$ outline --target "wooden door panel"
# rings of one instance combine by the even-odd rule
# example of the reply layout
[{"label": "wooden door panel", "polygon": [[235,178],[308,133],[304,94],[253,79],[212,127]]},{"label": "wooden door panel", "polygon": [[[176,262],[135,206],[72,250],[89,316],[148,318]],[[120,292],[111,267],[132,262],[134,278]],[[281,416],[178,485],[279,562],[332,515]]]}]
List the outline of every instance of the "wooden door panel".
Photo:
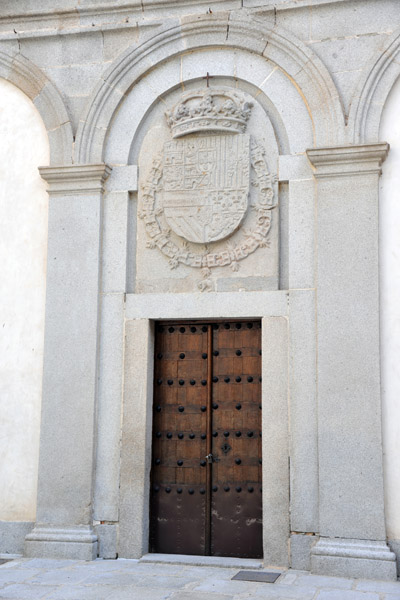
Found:
[{"label": "wooden door panel", "polygon": [[[150,547],[151,551],[163,553],[190,554],[203,555],[205,546],[205,514],[206,508],[205,493],[200,493],[204,488],[199,485],[184,484],[172,485],[160,484],[157,492],[152,491],[150,508],[152,516],[161,514],[163,518],[152,518],[150,528]],[[169,487],[170,491],[166,492]]]},{"label": "wooden door panel", "polygon": [[160,325],[156,337],[152,465],[151,482],[150,550],[158,552],[194,554],[204,554],[205,548],[206,488],[206,468],[200,465],[200,457],[206,456],[206,439],[201,439],[206,429],[206,414],[201,410],[207,399],[207,389],[201,382],[207,379],[207,361],[200,357],[207,349],[207,336],[198,328],[193,332],[186,326]]},{"label": "wooden door panel", "polygon": [[[157,552],[219,555],[245,557],[260,557],[262,553],[261,534],[262,530],[261,491],[261,334],[260,323],[233,322],[209,325],[194,323],[160,325],[156,339],[151,503],[150,549]],[[215,460],[211,465],[204,459],[210,448]],[[206,421],[209,408],[210,422]],[[210,425],[211,437],[207,439]]]},{"label": "wooden door panel", "polygon": [[212,516],[212,541],[211,554],[218,556],[231,556],[251,558],[260,558],[262,554],[262,505],[260,488],[255,488],[251,494],[244,487],[239,493],[231,486],[224,486],[231,488],[227,491],[220,489],[213,495]]},{"label": "wooden door panel", "polygon": [[213,329],[213,351],[218,353],[213,362],[213,431],[218,434],[213,437],[213,455],[216,459],[212,472],[212,489],[211,552],[216,555],[250,557],[262,557],[262,520],[259,461],[261,457],[260,435],[261,431],[261,419],[259,406],[261,401],[260,387],[261,367],[261,334],[260,323],[228,323]]}]

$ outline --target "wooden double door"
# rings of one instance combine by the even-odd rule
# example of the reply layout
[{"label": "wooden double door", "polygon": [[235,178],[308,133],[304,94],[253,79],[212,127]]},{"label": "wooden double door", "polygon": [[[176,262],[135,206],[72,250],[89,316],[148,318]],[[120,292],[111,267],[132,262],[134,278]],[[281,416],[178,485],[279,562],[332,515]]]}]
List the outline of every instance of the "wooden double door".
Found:
[{"label": "wooden double door", "polygon": [[261,322],[243,320],[214,323],[158,323],[156,329],[155,372],[150,517],[150,548],[151,552],[244,557],[262,557],[261,419]]}]

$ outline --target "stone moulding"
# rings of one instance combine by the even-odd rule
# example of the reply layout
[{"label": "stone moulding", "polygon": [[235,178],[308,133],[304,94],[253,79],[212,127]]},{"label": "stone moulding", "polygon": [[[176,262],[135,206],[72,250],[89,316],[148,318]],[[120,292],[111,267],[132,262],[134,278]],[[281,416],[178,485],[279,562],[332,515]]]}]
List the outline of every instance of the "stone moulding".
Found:
[{"label": "stone moulding", "polygon": [[98,193],[104,191],[104,183],[111,172],[111,167],[104,164],[89,164],[87,165],[76,165],[52,167],[40,167],[39,170],[42,177],[48,184],[51,195],[77,195]]},{"label": "stone moulding", "polygon": [[359,145],[355,146],[342,146],[312,149],[306,151],[309,160],[314,168],[314,175],[316,179],[372,174],[381,174],[381,166],[387,156],[389,149],[389,145],[383,141],[383,143]]},{"label": "stone moulding", "polygon": [[335,538],[321,538],[311,550],[311,571],[316,574],[337,575],[358,578],[396,580],[396,555],[390,550],[385,541],[377,541]]},{"label": "stone moulding", "polygon": [[371,559],[389,561],[395,561],[394,553],[390,551],[385,541],[379,542],[372,542],[368,540],[332,539],[321,538],[315,547],[311,552],[315,555],[366,558]]},{"label": "stone moulding", "polygon": [[[142,0],[133,0],[129,2],[125,2],[118,6],[111,2],[105,2],[104,5],[92,4],[88,6],[78,6],[68,9],[56,10],[38,7],[33,12],[18,12],[19,6],[13,6],[13,11],[0,17],[0,24],[10,23],[10,28],[13,35],[7,32],[11,38],[15,39],[14,27],[18,30],[21,21],[26,29],[26,22],[30,21],[43,27],[39,31],[39,35],[63,35],[76,32],[76,30],[93,31],[93,24],[85,25],[81,20],[76,25],[77,18],[95,18],[101,16],[107,24],[101,23],[101,28],[112,28],[114,16],[119,15],[119,28],[133,28],[130,17],[135,17],[135,28],[138,17],[142,19],[144,10],[153,14],[158,10],[166,12],[176,7],[176,0],[146,0],[144,7]],[[274,10],[283,11],[304,7],[312,5],[314,9],[319,5],[340,3],[348,0],[275,0],[273,5],[255,7],[255,12],[264,14],[269,13],[274,14]],[[209,0],[178,0],[181,9],[203,6],[209,9]],[[55,26],[49,31],[48,23],[57,20],[57,26],[59,18],[72,22],[75,26],[68,28]],[[219,8],[232,8],[233,0],[218,0]],[[19,32],[18,34],[32,35],[32,30]],[[121,22],[124,17],[129,19],[127,24]]]},{"label": "stone moulding", "polygon": [[[229,19],[229,35],[227,34],[228,20],[228,13],[216,13],[210,17],[187,18],[178,26],[170,26],[156,35],[152,35],[140,45],[129,49],[115,61],[96,88],[88,105],[87,111],[79,125],[76,141],[76,159],[78,163],[98,162],[102,160],[106,134],[114,114],[120,102],[134,83],[145,76],[146,72],[165,60],[166,55],[171,58],[185,51],[215,46],[237,48],[253,52],[278,65],[301,92],[314,123],[316,143],[320,145],[338,143],[344,136],[344,117],[337,90],[326,67],[301,41],[294,39],[293,35],[279,27],[268,26],[262,21],[242,15]],[[170,82],[172,86],[179,82]]]},{"label": "stone moulding", "polygon": [[25,538],[25,547],[24,556],[29,557],[54,558],[55,556],[59,558],[73,558],[83,560],[94,560],[97,555],[97,547],[98,541],[97,537],[90,526],[62,527],[49,527],[43,524],[37,524],[33,530]]},{"label": "stone moulding", "polygon": [[28,541],[47,541],[66,542],[93,543],[97,541],[97,537],[90,528],[83,527],[81,528],[59,528],[47,527],[39,525],[30,533],[24,538]]},{"label": "stone moulding", "polygon": [[400,74],[400,64],[398,58],[400,50],[400,30],[397,30],[390,38],[384,50],[380,52],[378,56],[375,54],[364,70],[365,76],[361,80],[355,91],[354,97],[359,100],[351,106],[347,128],[350,134],[350,141],[357,143],[372,142],[379,139],[379,129],[382,112],[391,89]]},{"label": "stone moulding", "polygon": [[19,53],[10,54],[0,51],[0,76],[16,86],[32,100],[41,116],[48,134],[50,146],[50,163],[56,162],[67,164],[72,163],[72,151],[73,141],[72,128],[68,112],[60,95],[56,88],[38,67]]},{"label": "stone moulding", "polygon": [[44,73],[26,58],[16,53],[9,55],[0,50],[0,75],[4,78],[18,86],[33,101],[40,93],[48,81]]}]

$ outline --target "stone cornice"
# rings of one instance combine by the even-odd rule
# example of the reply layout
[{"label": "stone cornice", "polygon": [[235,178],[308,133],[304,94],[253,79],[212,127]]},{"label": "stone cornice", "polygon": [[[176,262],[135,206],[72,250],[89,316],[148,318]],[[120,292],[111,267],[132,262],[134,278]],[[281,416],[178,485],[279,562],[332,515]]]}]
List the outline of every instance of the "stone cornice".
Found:
[{"label": "stone cornice", "polygon": [[[64,3],[59,2],[59,9],[53,4],[51,9],[24,10],[23,1],[20,7],[16,4],[12,11],[0,16],[0,40],[72,34],[112,29],[130,29],[151,24],[145,20],[156,20],[166,16],[175,16],[206,12],[209,6],[209,0],[179,0],[179,4],[174,0],[119,0],[115,2],[110,1],[101,5],[97,3],[82,6],[77,0],[76,5],[66,9]],[[218,0],[215,4],[218,11],[224,10],[228,11],[246,9],[258,14],[266,15],[270,12],[273,16],[277,11],[283,11],[311,7],[315,10],[320,5],[339,4],[347,0],[262,0],[258,2],[254,0]],[[159,22],[152,25],[162,25],[163,18]]]},{"label": "stone cornice", "polygon": [[381,173],[381,166],[387,155],[389,150],[389,144],[385,143],[355,145],[357,146],[340,146],[310,149],[306,151],[309,160],[314,170],[314,175],[316,179],[361,175]]},{"label": "stone cornice", "polygon": [[81,195],[97,193],[104,191],[104,183],[111,172],[111,168],[107,165],[103,164],[88,164],[86,165],[78,165],[47,167],[40,167],[39,170],[42,177],[48,184],[48,190],[51,195]]}]

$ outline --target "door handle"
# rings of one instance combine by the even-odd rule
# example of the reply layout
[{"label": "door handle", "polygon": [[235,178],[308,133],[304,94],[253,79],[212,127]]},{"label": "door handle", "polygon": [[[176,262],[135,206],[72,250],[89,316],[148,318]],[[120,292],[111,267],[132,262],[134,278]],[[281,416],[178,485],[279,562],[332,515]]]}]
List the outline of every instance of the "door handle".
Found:
[{"label": "door handle", "polygon": [[205,457],[205,458],[209,464],[212,464],[214,462],[218,462],[219,460],[219,458],[211,453]]}]

